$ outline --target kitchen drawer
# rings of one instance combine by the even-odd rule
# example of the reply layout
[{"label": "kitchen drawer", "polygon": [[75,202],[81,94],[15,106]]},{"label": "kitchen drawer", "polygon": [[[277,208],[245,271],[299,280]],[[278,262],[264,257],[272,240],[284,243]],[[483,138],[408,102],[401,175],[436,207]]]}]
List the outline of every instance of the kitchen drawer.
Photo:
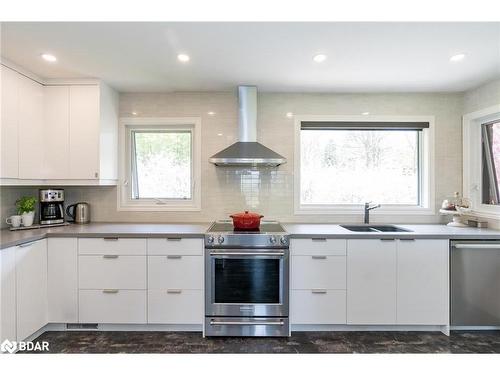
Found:
[{"label": "kitchen drawer", "polygon": [[332,255],[346,256],[346,240],[342,239],[311,238],[305,239],[292,239],[290,242],[291,255]]},{"label": "kitchen drawer", "polygon": [[146,324],[146,290],[79,290],[79,323],[109,323],[132,324]]},{"label": "kitchen drawer", "polygon": [[203,272],[204,258],[201,256],[190,256],[170,255],[168,256],[148,256],[148,289],[164,289],[169,288],[192,289],[203,289]]},{"label": "kitchen drawer", "polygon": [[176,236],[172,236],[174,237],[147,239],[148,249],[148,255],[202,255],[203,253],[204,243],[202,238],[183,238]]},{"label": "kitchen drawer", "polygon": [[82,238],[78,239],[78,251],[80,255],[146,255],[146,239],[136,238],[128,238],[106,237],[104,238]]},{"label": "kitchen drawer", "polygon": [[79,272],[79,289],[104,289],[108,288],[123,289],[146,289],[146,256],[130,256],[104,255],[96,256],[90,255],[79,256],[79,262],[78,266]]},{"label": "kitchen drawer", "polygon": [[308,256],[293,256],[291,262],[291,289],[312,289],[316,288],[333,289],[346,289],[346,256],[310,255]]},{"label": "kitchen drawer", "polygon": [[203,301],[203,290],[167,289],[163,290],[152,290],[148,291],[148,323],[167,324],[202,324],[204,316]]},{"label": "kitchen drawer", "polygon": [[346,291],[338,290],[315,289],[313,290],[292,290],[290,294],[290,320],[292,324],[346,324]]}]

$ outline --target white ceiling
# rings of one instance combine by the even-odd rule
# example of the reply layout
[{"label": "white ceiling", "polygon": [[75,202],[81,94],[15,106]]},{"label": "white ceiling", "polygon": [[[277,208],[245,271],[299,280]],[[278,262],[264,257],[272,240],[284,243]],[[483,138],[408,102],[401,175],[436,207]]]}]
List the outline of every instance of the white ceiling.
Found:
[{"label": "white ceiling", "polygon": [[[94,23],[2,23],[2,56],[44,78],[100,78],[121,92],[162,91],[231,90],[239,84],[256,84],[260,91],[349,92],[382,92],[463,91],[500,76],[500,23]],[[57,56],[58,61],[52,64],[41,60],[40,53],[49,52]],[[329,57],[323,64],[314,63],[311,58],[318,53],[324,53]],[[185,53],[191,56],[190,62],[184,65],[175,59],[178,53]],[[449,57],[463,52],[467,56],[461,63],[450,63]]]}]

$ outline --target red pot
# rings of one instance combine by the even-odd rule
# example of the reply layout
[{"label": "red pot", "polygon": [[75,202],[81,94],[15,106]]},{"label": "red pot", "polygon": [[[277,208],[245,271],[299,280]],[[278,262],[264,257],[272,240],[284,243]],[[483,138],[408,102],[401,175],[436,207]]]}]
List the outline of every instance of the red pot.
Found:
[{"label": "red pot", "polygon": [[233,226],[235,230],[254,230],[259,229],[260,225],[260,219],[265,216],[259,214],[250,212],[245,210],[244,212],[231,215],[230,216],[233,220]]}]

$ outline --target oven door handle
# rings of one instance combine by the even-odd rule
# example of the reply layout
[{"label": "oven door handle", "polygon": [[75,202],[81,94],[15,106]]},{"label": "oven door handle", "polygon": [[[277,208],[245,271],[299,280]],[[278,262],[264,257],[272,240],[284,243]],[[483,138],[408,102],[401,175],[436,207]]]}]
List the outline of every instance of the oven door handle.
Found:
[{"label": "oven door handle", "polygon": [[283,321],[275,322],[255,321],[246,321],[248,322],[240,321],[242,322],[236,321],[210,321],[210,325],[279,325],[281,326],[285,324]]},{"label": "oven door handle", "polygon": [[212,256],[284,256],[286,252],[243,252],[245,251],[237,252],[215,252],[214,251],[210,252],[211,257]]}]

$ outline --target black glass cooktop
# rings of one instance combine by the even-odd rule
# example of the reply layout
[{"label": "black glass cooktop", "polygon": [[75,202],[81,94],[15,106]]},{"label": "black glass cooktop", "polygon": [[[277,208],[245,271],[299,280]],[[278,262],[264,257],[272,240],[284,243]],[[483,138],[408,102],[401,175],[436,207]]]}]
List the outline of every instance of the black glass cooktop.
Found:
[{"label": "black glass cooktop", "polygon": [[272,221],[261,221],[260,228],[255,230],[235,230],[233,226],[232,220],[222,221],[217,221],[212,224],[208,230],[208,232],[222,232],[240,234],[256,234],[275,233],[286,232],[282,225],[278,222]]}]

